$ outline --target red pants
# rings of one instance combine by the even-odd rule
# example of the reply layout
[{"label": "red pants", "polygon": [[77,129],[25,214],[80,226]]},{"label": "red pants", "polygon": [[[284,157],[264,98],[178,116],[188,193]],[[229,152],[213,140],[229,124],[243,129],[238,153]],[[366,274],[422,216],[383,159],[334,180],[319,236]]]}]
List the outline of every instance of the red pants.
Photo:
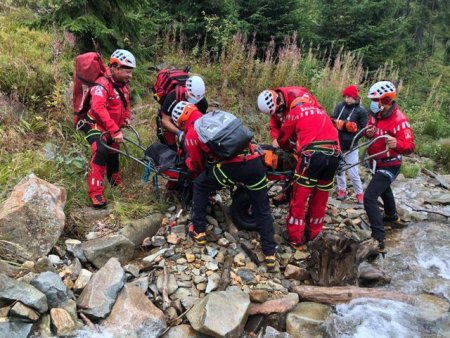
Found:
[{"label": "red pants", "polygon": [[[97,195],[103,195],[103,180],[106,173],[108,180],[112,186],[115,186],[121,184],[121,179],[119,169],[119,154],[109,150],[100,143],[98,135],[94,135],[88,138],[88,139],[91,144],[91,149],[92,153],[89,167],[89,171],[87,180],[88,186],[88,194],[90,198],[92,198]],[[120,146],[121,145],[114,143],[109,144],[109,146],[119,150]]]},{"label": "red pants", "polygon": [[[323,226],[329,192],[327,191],[321,190],[316,187],[312,188],[294,184],[292,196],[289,208],[289,212],[287,218],[287,227],[289,240],[297,244],[302,244],[307,241],[312,240],[319,234]],[[305,214],[307,214],[309,218],[305,219]],[[319,184],[325,184],[325,182],[319,182]],[[310,200],[307,207],[308,198]],[[308,208],[306,213],[306,207]]]}]

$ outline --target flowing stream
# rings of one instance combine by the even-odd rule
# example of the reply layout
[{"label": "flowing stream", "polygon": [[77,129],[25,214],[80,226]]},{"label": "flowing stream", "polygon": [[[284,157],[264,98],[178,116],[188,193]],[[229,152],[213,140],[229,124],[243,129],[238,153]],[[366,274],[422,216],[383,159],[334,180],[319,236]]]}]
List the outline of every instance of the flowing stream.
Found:
[{"label": "flowing stream", "polygon": [[392,231],[388,233],[387,247],[388,253],[385,259],[378,258],[376,264],[383,268],[392,279],[391,283],[384,287],[385,289],[419,296],[419,300],[413,304],[384,300],[355,299],[351,303],[337,306],[334,312],[325,323],[328,334],[332,337],[364,338],[377,337],[401,338],[430,337],[450,337],[450,314],[446,309],[450,300],[450,224],[426,223],[412,224],[401,230]]}]

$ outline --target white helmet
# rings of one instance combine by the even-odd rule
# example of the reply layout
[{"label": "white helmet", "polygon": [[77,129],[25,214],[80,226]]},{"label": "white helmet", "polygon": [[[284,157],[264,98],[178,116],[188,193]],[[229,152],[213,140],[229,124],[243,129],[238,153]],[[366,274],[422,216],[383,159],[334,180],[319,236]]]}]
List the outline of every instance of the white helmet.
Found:
[{"label": "white helmet", "polygon": [[118,64],[118,65],[132,68],[136,68],[136,62],[135,58],[133,54],[127,50],[122,49],[118,49],[111,55],[110,62],[108,62],[112,65],[113,64]]},{"label": "white helmet", "polygon": [[389,81],[380,81],[371,86],[369,90],[368,97],[370,99],[382,99],[386,97],[393,99],[391,100],[395,100],[396,94],[396,89],[393,83]]},{"label": "white helmet", "polygon": [[183,124],[183,123],[187,121],[194,110],[197,110],[196,106],[186,101],[179,101],[172,110],[171,114],[172,120],[177,127],[182,128]]},{"label": "white helmet", "polygon": [[187,79],[186,84],[186,99],[191,103],[195,104],[202,100],[205,94],[205,84],[203,80],[200,76],[191,76]]},{"label": "white helmet", "polygon": [[261,112],[271,115],[275,113],[278,107],[277,106],[277,101],[278,95],[275,91],[271,90],[263,90],[259,95],[257,101],[258,107]]}]

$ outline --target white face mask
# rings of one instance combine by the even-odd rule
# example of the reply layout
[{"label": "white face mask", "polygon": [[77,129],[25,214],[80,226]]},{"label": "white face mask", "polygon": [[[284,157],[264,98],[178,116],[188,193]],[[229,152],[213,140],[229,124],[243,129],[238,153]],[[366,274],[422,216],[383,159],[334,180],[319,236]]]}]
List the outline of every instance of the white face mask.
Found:
[{"label": "white face mask", "polygon": [[188,98],[187,96],[187,101],[190,103],[195,104],[199,102],[201,100],[198,100],[195,98],[191,96],[189,96]]},{"label": "white face mask", "polygon": [[378,113],[381,109],[378,102],[371,101],[370,106],[370,110],[374,113]]}]

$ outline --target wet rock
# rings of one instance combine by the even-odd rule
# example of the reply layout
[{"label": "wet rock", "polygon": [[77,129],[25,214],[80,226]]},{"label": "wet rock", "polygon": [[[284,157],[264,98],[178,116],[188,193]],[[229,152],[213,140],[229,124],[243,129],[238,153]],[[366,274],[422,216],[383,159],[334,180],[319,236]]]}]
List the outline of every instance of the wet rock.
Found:
[{"label": "wet rock", "polygon": [[100,268],[112,257],[116,257],[122,265],[130,260],[134,253],[134,244],[124,236],[120,235],[112,235],[88,241],[82,244],[84,254],[89,262],[91,262],[95,267]]},{"label": "wet rock", "polygon": [[267,326],[264,334],[261,338],[290,338],[292,337],[289,333],[285,332],[280,332],[278,331],[274,328],[270,326]]},{"label": "wet rock", "polygon": [[0,337],[11,338],[22,338],[29,337],[32,329],[33,327],[33,323],[29,323],[17,322],[5,321],[7,322],[0,322]]},{"label": "wet rock", "polygon": [[301,268],[297,266],[290,264],[288,264],[285,269],[284,276],[289,279],[293,279],[302,281],[310,278],[310,274],[309,273],[305,268]]},{"label": "wet rock", "polygon": [[265,314],[267,315],[273,313],[286,313],[292,309],[298,304],[299,300],[298,294],[294,293],[289,293],[289,294],[278,299],[269,300],[261,304],[255,303],[251,303],[249,310],[249,315],[261,314]]},{"label": "wet rock", "polygon": [[249,294],[251,302],[259,303],[263,303],[268,300],[269,295],[268,291],[264,290],[258,290],[252,289]]},{"label": "wet rock", "polygon": [[190,323],[195,330],[214,337],[221,337],[238,338],[242,333],[248,317],[248,310],[250,303],[249,295],[240,291],[232,290],[226,291],[214,292],[208,295],[199,302],[187,313],[187,317]]},{"label": "wet rock", "polygon": [[435,321],[447,317],[449,313],[450,307],[449,302],[438,297],[431,295],[422,294],[417,297],[416,304],[417,308],[420,309],[420,317],[428,321]]},{"label": "wet rock", "polygon": [[443,194],[438,194],[434,195],[429,198],[428,202],[432,204],[437,204],[450,205],[450,193],[445,193]]},{"label": "wet rock", "polygon": [[[169,274],[169,279],[167,283],[168,290],[168,294],[171,295],[174,293],[175,293],[179,286],[178,285],[176,278],[173,274]],[[162,274],[158,276],[157,281],[157,286],[158,290],[162,295],[163,283],[163,274]]]},{"label": "wet rock", "polygon": [[305,251],[296,250],[294,254],[294,259],[297,260],[304,260],[310,256],[309,252]]},{"label": "wet rock", "polygon": [[359,279],[362,280],[362,284],[365,285],[372,286],[376,284],[381,285],[390,283],[391,279],[382,269],[367,262],[363,262],[358,266],[359,274]]},{"label": "wet rock", "polygon": [[52,272],[43,272],[37,277],[31,281],[31,285],[46,295],[48,303],[49,308],[59,307],[61,303],[65,302],[69,299],[73,298],[73,294],[66,286],[61,279],[59,275]]},{"label": "wet rock", "polygon": [[128,335],[145,338],[157,338],[166,327],[164,313],[160,310],[149,300],[145,296],[138,288],[130,284],[126,284],[120,292],[109,316],[101,323],[112,332],[119,332],[123,337]]},{"label": "wet rock", "polygon": [[134,220],[128,224],[125,225],[119,232],[119,233],[127,238],[136,246],[140,245],[146,237],[151,237],[155,235],[161,226],[163,218],[163,215],[159,213],[155,213],[144,218],[138,220]]},{"label": "wet rock", "polygon": [[7,303],[16,301],[17,300],[25,305],[30,307],[36,310],[41,313],[45,313],[48,309],[47,298],[44,293],[38,290],[34,287],[28,284],[18,281],[6,276],[7,275],[0,274],[0,303],[3,302]]},{"label": "wet rock", "polygon": [[320,331],[320,325],[328,318],[330,311],[330,307],[322,304],[310,302],[301,302],[287,315],[286,324],[286,331],[294,338],[304,338],[321,336]]},{"label": "wet rock", "polygon": [[77,328],[77,325],[69,313],[65,310],[61,308],[52,308],[50,312],[51,321],[56,332],[58,336],[68,335]]},{"label": "wet rock", "polygon": [[19,302],[18,302],[10,309],[9,314],[10,317],[15,317],[20,319],[20,321],[31,322],[36,322],[39,318],[39,314],[35,311]]},{"label": "wet rock", "polygon": [[78,307],[86,314],[96,319],[106,317],[111,310],[117,295],[121,288],[123,287],[125,279],[125,274],[117,258],[111,258],[99,271],[95,273],[82,292],[77,301]]},{"label": "wet rock", "polygon": [[196,332],[191,326],[186,324],[182,324],[182,325],[175,326],[170,329],[167,333],[162,336],[162,338],[198,338],[198,336]]},{"label": "wet rock", "polygon": [[166,239],[169,244],[171,244],[175,245],[179,243],[181,239],[176,233],[172,233],[168,235]]},{"label": "wet rock", "polygon": [[84,254],[81,241],[74,239],[67,239],[65,242],[66,247],[67,251],[80,260],[80,262],[84,262],[83,263],[87,262],[86,258]]},{"label": "wet rock", "polygon": [[82,269],[76,281],[75,282],[73,289],[76,291],[80,291],[85,288],[85,287],[88,283],[90,280],[92,276],[92,272],[88,271],[90,270]]},{"label": "wet rock", "polygon": [[[0,256],[9,260],[14,261],[23,256],[31,257],[31,260],[35,260],[42,256],[47,255],[56,243],[60,236],[65,224],[64,206],[66,201],[66,193],[65,189],[56,186],[38,178],[35,174],[30,174],[19,183],[8,198],[2,205],[0,211],[0,251]],[[13,243],[17,252],[13,255],[9,255],[7,250],[3,250],[7,244],[5,242]]]}]

